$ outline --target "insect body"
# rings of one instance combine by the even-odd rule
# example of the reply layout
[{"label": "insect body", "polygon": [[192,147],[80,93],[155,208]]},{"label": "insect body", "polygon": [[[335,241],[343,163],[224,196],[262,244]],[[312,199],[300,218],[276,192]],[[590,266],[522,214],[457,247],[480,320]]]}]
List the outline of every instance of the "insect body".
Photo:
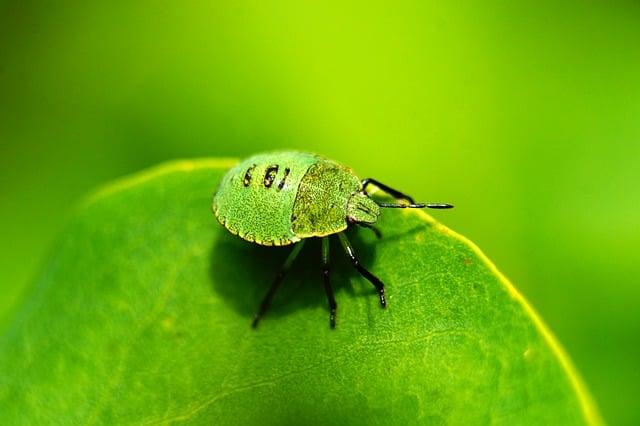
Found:
[{"label": "insect body", "polygon": [[[382,308],[386,306],[386,302],[383,283],[360,264],[349,241],[343,231],[350,225],[358,225],[371,228],[380,236],[373,224],[377,221],[381,207],[412,208],[452,208],[449,204],[416,204],[412,198],[371,178],[360,181],[350,169],[338,163],[310,153],[282,151],[256,155],[244,160],[227,172],[223,178],[213,200],[212,209],[219,222],[232,233],[248,241],[262,245],[277,246],[296,244],[264,298],[253,322],[254,328],[266,312],[272,299],[284,276],[299,253],[306,239],[312,237],[322,237],[323,278],[330,309],[330,326],[335,328],[335,316],[337,307],[330,282],[328,235],[337,234],[344,249],[354,266],[377,290]],[[369,197],[366,190],[372,184],[402,202],[397,204],[378,203]]]}]

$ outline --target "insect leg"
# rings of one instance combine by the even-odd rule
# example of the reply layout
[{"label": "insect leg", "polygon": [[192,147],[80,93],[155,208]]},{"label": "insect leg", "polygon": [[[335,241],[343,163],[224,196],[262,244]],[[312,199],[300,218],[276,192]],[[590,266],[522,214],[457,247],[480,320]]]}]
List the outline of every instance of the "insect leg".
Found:
[{"label": "insect leg", "polygon": [[342,232],[338,234],[341,243],[345,251],[349,257],[353,265],[358,271],[362,275],[373,285],[375,286],[379,294],[380,303],[383,308],[386,307],[386,303],[384,285],[381,280],[374,275],[363,267],[360,263],[354,252],[353,248],[350,243],[345,234]]},{"label": "insect leg", "polygon": [[334,295],[333,290],[330,283],[330,275],[329,252],[329,237],[322,237],[322,250],[323,272],[323,277],[325,290],[330,310],[330,327],[335,328],[336,321],[335,320],[337,306]]},{"label": "insect leg", "polygon": [[373,185],[397,199],[405,200],[412,204],[416,204],[412,197],[392,188],[372,178],[366,178],[362,182],[363,190],[366,194],[366,189],[368,185]]},{"label": "insect leg", "polygon": [[293,249],[282,266],[275,278],[271,286],[264,297],[256,314],[252,323],[252,327],[256,328],[259,322],[266,312],[275,293],[282,282],[284,277],[290,268],[293,262],[300,252],[304,244],[305,240],[303,240],[294,245]]}]

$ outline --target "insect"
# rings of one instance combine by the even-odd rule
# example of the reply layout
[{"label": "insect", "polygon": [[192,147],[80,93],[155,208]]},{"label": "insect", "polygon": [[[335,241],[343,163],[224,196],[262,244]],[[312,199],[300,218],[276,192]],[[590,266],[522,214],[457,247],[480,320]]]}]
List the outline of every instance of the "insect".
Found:
[{"label": "insect", "polygon": [[[311,153],[291,151],[280,151],[260,154],[247,158],[228,171],[222,180],[213,198],[212,209],[219,222],[229,231],[247,241],[266,246],[295,245],[265,295],[253,320],[252,327],[256,327],[267,311],[273,297],[291,266],[308,238],[317,237],[322,239],[322,276],[330,313],[330,327],[335,328],[337,306],[330,280],[329,249],[329,236],[336,234],[353,267],[376,288],[382,308],[386,307],[385,288],[381,280],[362,266],[344,232],[349,226],[356,225],[372,229],[380,238],[380,231],[373,226],[380,214],[380,208],[423,208],[446,209],[454,206],[447,204],[416,204],[413,198],[372,178],[361,180],[348,168],[336,162]],[[399,203],[383,203],[374,201],[367,193],[369,187],[376,187],[395,198]]]}]

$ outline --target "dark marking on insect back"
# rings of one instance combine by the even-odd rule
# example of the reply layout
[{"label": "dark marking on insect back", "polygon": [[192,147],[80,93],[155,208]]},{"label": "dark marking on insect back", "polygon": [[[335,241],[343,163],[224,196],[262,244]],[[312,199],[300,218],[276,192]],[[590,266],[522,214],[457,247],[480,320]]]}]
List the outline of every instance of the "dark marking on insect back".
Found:
[{"label": "dark marking on insect back", "polygon": [[278,165],[272,165],[274,166],[269,166],[266,170],[264,178],[264,186],[269,189],[272,185],[276,177],[279,167]]},{"label": "dark marking on insect back", "polygon": [[278,185],[278,190],[282,190],[285,184],[285,182],[290,172],[290,168],[285,168],[284,173],[284,175]]},{"label": "dark marking on insect back", "polygon": [[357,208],[357,209],[365,213],[369,214],[373,214],[373,212],[368,208],[362,205],[358,205]]},{"label": "dark marking on insect back", "polygon": [[252,173],[256,166],[254,163],[245,173],[243,181],[243,185],[246,187],[248,187],[251,181],[252,175]]}]

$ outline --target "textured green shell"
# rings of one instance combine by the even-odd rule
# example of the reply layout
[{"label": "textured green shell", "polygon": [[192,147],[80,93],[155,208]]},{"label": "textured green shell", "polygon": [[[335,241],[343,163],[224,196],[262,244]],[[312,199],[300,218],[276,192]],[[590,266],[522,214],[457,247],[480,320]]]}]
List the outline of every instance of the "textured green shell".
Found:
[{"label": "textured green shell", "polygon": [[337,163],[309,153],[290,151],[283,151],[255,155],[234,166],[224,177],[213,199],[213,211],[219,222],[232,233],[248,241],[264,245],[287,245],[308,237],[323,236],[339,232],[347,228],[347,205],[352,195],[362,189],[360,181],[351,170]]},{"label": "textured green shell", "polygon": [[[227,172],[223,178],[213,200],[213,211],[219,222],[232,233],[248,241],[264,245],[287,245],[301,240],[292,230],[291,219],[294,204],[300,183],[310,166],[321,160],[318,156],[306,153],[283,151],[255,155],[244,160]],[[274,170],[274,166],[278,166],[276,173],[272,174],[273,180],[265,185],[266,170]]]},{"label": "textured green shell", "polygon": [[292,229],[298,238],[321,237],[339,232],[347,228],[348,204],[353,195],[362,189],[361,182],[351,170],[335,162],[324,159],[310,166],[299,187],[297,196],[292,215]]}]

